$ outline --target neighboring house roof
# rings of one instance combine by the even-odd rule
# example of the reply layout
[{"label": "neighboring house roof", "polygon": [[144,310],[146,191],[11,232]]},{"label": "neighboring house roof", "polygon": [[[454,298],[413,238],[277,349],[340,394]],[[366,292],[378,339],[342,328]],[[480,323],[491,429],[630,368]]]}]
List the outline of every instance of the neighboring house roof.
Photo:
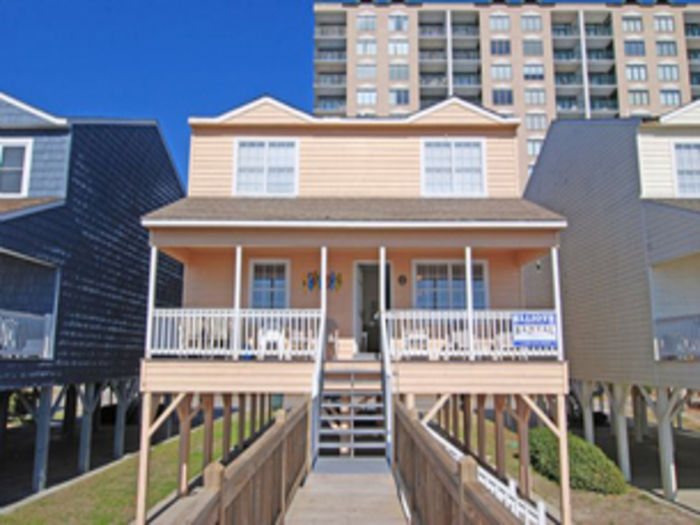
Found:
[{"label": "neighboring house roof", "polygon": [[649,201],[655,203],[673,207],[697,213],[700,213],[700,198],[695,199],[649,199]]},{"label": "neighboring house roof", "polygon": [[[237,123],[239,117],[254,114],[256,110],[266,109],[258,124],[277,124],[285,117],[284,123],[315,124],[403,125],[418,122],[432,115],[438,115],[443,109],[453,106],[461,109],[467,114],[472,114],[480,119],[479,124],[507,124],[514,125],[520,123],[519,119],[505,116],[484,107],[453,96],[426,108],[405,116],[384,118],[340,117],[319,117],[296,108],[269,96],[262,96],[248,103],[217,116],[211,117],[190,117],[188,121],[191,125],[217,125]],[[462,124],[471,124],[475,123],[466,119]]]},{"label": "neighboring house roof", "polygon": [[289,226],[304,223],[366,223],[370,226],[377,223],[390,223],[400,227],[421,223],[449,225],[467,222],[474,223],[506,222],[535,224],[544,222],[550,227],[564,227],[565,222],[563,217],[527,200],[521,199],[438,199],[416,198],[269,198],[188,197],[144,216],[143,224],[147,226],[181,226],[185,225],[218,226],[254,225]]},{"label": "neighboring house roof", "polygon": [[62,205],[65,201],[61,198],[53,197],[47,197],[45,198],[36,198],[0,199],[0,222],[21,216],[30,213],[34,213]]}]

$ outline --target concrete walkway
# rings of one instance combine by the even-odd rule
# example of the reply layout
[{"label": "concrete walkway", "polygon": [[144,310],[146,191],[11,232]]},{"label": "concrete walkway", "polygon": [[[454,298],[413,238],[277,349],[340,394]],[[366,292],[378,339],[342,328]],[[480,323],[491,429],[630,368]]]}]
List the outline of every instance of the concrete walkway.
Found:
[{"label": "concrete walkway", "polygon": [[319,524],[347,524],[378,525],[405,524],[406,520],[400,505],[395,484],[385,459],[381,458],[354,459],[336,458],[319,458],[305,484],[295,496],[285,518],[286,525]]}]

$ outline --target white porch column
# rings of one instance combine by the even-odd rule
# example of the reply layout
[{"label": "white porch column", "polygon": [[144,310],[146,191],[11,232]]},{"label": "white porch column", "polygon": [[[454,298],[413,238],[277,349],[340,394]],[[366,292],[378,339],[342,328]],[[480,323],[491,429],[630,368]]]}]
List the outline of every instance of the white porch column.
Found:
[{"label": "white porch column", "polygon": [[240,335],[242,328],[240,319],[241,299],[242,266],[242,246],[237,244],[235,251],[235,264],[234,287],[234,322],[233,345],[234,359],[238,359],[240,350]]},{"label": "white porch column", "polygon": [[473,277],[472,250],[470,245],[465,248],[465,287],[467,314],[469,350],[470,360],[475,360],[474,337],[474,325],[473,290]]},{"label": "white porch column", "polygon": [[380,316],[383,316],[386,310],[386,298],[385,294],[386,290],[386,249],[384,245],[379,248],[379,306]]},{"label": "white porch column", "polygon": [[34,466],[32,480],[32,490],[36,492],[44,490],[46,486],[48,464],[50,437],[50,425],[52,414],[52,397],[53,385],[41,386],[38,406],[35,412],[36,437],[34,455]]},{"label": "white porch column", "polygon": [[321,256],[320,287],[320,305],[323,317],[325,318],[327,310],[327,247],[322,245],[320,254]]},{"label": "white porch column", "polygon": [[564,360],[564,349],[563,326],[562,313],[559,264],[559,258],[558,247],[552,245],[551,250],[552,278],[553,284],[553,294],[555,307],[557,332],[558,354],[558,360]]},{"label": "white porch column", "polygon": [[585,380],[581,381],[580,392],[580,400],[582,408],[584,433],[585,438],[590,444],[595,444],[594,424],[593,413],[593,402],[594,382]]},{"label": "white porch column", "polygon": [[629,386],[621,383],[614,383],[611,390],[612,396],[612,403],[614,407],[613,416],[613,425],[615,432],[617,447],[617,459],[618,465],[623,474],[626,481],[630,481],[631,477],[631,472],[629,448],[626,414],[625,410],[627,397],[629,390]]},{"label": "white porch column", "polygon": [[152,347],[153,315],[155,307],[157,276],[158,252],[157,247],[151,245],[150,254],[149,280],[147,311],[146,340],[145,344],[146,348],[146,355],[150,357],[150,352]]}]

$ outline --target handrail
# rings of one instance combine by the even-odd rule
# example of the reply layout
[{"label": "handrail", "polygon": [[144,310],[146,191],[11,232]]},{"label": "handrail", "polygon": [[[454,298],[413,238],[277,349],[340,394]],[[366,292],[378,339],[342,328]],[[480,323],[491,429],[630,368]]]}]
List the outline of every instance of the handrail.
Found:
[{"label": "handrail", "polygon": [[384,402],[384,415],[386,435],[386,456],[390,464],[393,464],[393,416],[392,395],[393,391],[390,349],[386,328],[385,311],[380,314],[380,328],[382,359],[382,382]]},{"label": "handrail", "polygon": [[315,361],[311,389],[311,405],[312,409],[311,420],[312,437],[311,446],[311,459],[312,463],[317,457],[320,428],[321,408],[321,392],[323,380],[323,368],[325,359],[326,347],[326,317],[322,315],[321,322],[321,326],[319,332],[319,338],[317,342]]}]

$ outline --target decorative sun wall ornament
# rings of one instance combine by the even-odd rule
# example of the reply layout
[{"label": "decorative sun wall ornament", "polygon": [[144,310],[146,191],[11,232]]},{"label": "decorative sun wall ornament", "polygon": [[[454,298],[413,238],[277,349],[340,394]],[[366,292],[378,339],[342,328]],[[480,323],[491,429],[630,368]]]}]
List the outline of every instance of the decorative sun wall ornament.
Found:
[{"label": "decorative sun wall ornament", "polygon": [[[320,276],[318,271],[308,272],[303,278],[302,276],[302,289],[306,292],[312,292],[315,290],[320,288]],[[343,280],[342,273],[338,272],[332,272],[327,275],[327,289],[331,291],[338,291],[342,288]]]}]

